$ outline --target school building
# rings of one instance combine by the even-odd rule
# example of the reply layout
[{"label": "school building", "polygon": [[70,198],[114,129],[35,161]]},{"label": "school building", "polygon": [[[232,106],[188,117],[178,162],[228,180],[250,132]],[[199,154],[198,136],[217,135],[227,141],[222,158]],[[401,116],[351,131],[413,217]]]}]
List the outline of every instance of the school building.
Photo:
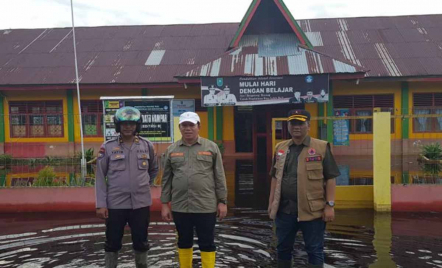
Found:
[{"label": "school building", "polygon": [[[372,154],[372,117],[374,108],[392,112],[392,125],[393,154],[405,155],[416,154],[415,141],[430,142],[442,139],[442,15],[417,15],[389,17],[333,18],[296,20],[281,0],[253,0],[241,23],[85,27],[76,28],[82,118],[84,133],[85,148],[98,148],[103,141],[103,107],[100,96],[154,96],[173,95],[175,100],[195,99],[195,110],[202,119],[201,136],[224,143],[225,156],[253,158],[259,163],[256,168],[262,171],[268,170],[275,140],[288,138],[283,125],[274,118],[284,118],[291,108],[305,108],[313,115],[310,135],[331,141],[335,155],[341,156],[368,156]],[[0,152],[20,158],[72,155],[80,151],[80,135],[71,27],[43,29],[0,29],[0,110],[3,114],[0,120]],[[271,103],[263,105],[225,106],[206,107],[201,104],[203,79],[250,77],[282,77],[289,80],[301,76],[317,76],[326,74],[328,81],[328,101],[296,104]],[[333,120],[326,118],[335,116],[337,112],[356,117],[349,120],[343,145],[336,141]],[[160,151],[168,145],[161,144]]]}]

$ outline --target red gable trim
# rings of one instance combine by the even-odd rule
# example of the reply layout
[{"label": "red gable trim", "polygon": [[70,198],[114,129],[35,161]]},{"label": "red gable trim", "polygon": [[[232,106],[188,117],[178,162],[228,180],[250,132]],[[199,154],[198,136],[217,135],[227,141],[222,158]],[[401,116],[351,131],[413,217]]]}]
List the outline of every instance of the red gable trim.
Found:
[{"label": "red gable trim", "polygon": [[[296,26],[293,18],[287,13],[289,12],[287,8],[282,4],[281,0],[273,0],[276,5],[292,29],[295,33],[298,39],[300,40],[301,44],[307,47],[311,48],[309,43],[306,39],[305,35],[301,32],[302,30],[298,27]],[[261,0],[256,0],[256,2],[251,4],[254,5],[252,10],[249,14],[241,28],[235,37],[235,38],[232,42],[230,47],[233,48],[238,47],[240,41],[251,20],[255,14],[257,9],[261,3]]]},{"label": "red gable trim", "polygon": [[289,24],[296,35],[301,42],[301,44],[306,46],[307,48],[308,46],[308,45],[305,39],[305,37],[296,26],[293,21],[292,19],[287,12],[288,11],[284,8],[279,0],[274,0],[275,3],[283,15],[286,20]]},{"label": "red gable trim", "polygon": [[261,2],[261,0],[257,0],[257,1],[251,12],[247,18],[244,24],[232,46],[233,48],[238,47],[239,42],[241,39],[250,22],[254,15],[257,9]]}]

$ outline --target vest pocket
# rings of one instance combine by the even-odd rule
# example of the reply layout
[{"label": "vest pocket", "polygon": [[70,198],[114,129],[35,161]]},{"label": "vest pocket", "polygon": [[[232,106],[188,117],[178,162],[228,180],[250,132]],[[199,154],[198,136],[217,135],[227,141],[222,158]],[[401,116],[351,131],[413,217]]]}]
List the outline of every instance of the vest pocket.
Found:
[{"label": "vest pocket", "polygon": [[307,193],[307,197],[310,209],[310,211],[314,212],[322,210],[325,208],[325,203],[324,192],[322,191],[317,191],[319,192]]},{"label": "vest pocket", "polygon": [[322,162],[307,162],[306,165],[307,174],[309,179],[314,180],[324,179],[323,173],[323,169]]}]

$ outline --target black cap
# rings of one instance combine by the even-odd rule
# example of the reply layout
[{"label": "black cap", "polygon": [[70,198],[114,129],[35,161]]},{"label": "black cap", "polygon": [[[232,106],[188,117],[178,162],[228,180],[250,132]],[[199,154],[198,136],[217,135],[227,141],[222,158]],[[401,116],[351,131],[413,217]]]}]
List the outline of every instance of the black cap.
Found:
[{"label": "black cap", "polygon": [[295,120],[304,122],[306,121],[310,121],[310,118],[311,116],[309,112],[305,110],[290,110],[288,113],[287,121],[290,121]]}]

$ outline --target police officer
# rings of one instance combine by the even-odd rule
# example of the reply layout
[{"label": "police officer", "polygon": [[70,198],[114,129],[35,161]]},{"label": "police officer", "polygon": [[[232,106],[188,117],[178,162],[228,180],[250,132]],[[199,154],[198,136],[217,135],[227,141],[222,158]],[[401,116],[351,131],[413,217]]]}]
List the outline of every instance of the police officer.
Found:
[{"label": "police officer", "polygon": [[152,203],[150,191],[150,186],[158,172],[157,160],[154,151],[153,144],[149,141],[138,136],[142,124],[140,110],[128,106],[118,109],[114,117],[114,121],[117,133],[120,133],[119,137],[109,140],[101,146],[97,160],[96,185],[96,213],[99,218],[106,219],[105,268],[117,268],[118,252],[122,247],[122,239],[126,223],[130,226],[135,256],[136,268],[147,268],[147,252],[149,248],[147,238],[150,219],[150,207]]},{"label": "police officer", "polygon": [[[187,112],[180,115],[179,122],[179,128],[182,135],[182,139],[169,146],[164,155],[164,170],[162,180],[162,192],[161,196],[162,208],[162,219],[169,221],[173,218],[178,234],[178,244],[179,262],[181,268],[192,268],[193,236],[195,228],[198,238],[198,243],[201,254],[202,268],[215,268],[215,252],[214,233],[216,218],[223,219],[227,213],[226,203],[227,199],[226,180],[220,150],[215,143],[206,139],[199,137],[200,119],[196,113]],[[168,207],[171,202],[171,209]]]},{"label": "police officer", "polygon": [[324,234],[326,222],[330,222],[334,220],[335,179],[340,173],[327,142],[312,138],[308,135],[310,128],[310,112],[303,110],[291,110],[288,115],[288,130],[292,139],[277,144],[270,174],[272,178],[268,211],[271,219],[275,219],[277,241],[278,267],[292,267],[292,254],[294,242],[298,230],[302,231],[310,267],[323,267],[324,261],[323,245],[324,241]]}]

